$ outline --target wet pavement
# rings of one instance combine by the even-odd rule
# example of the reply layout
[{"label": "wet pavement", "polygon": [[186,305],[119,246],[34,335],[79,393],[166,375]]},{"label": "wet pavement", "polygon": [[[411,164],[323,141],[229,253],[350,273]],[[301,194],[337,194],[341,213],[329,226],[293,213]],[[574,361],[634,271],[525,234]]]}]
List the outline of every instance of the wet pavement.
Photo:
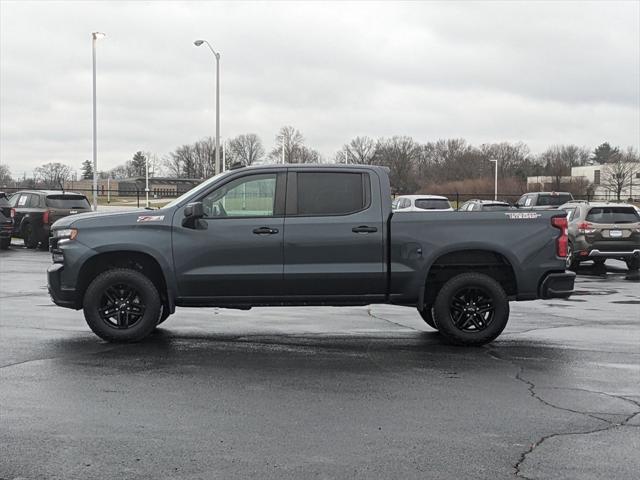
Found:
[{"label": "wet pavement", "polygon": [[382,306],[343,308],[257,308],[247,312],[219,309],[178,309],[147,342],[131,345],[108,345],[89,332],[81,313],[53,306],[46,293],[47,253],[16,248],[0,255],[0,479],[86,479],[335,478],[638,479],[640,461],[640,278],[628,275],[622,262],[608,262],[606,272],[583,266],[572,299],[511,303],[511,321],[502,336],[484,348],[450,347],[409,308]]}]

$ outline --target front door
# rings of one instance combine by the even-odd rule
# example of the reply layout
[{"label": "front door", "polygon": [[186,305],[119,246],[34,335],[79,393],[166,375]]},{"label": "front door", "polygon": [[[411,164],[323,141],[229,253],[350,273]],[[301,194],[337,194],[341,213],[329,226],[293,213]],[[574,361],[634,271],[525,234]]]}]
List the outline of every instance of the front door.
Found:
[{"label": "front door", "polygon": [[228,181],[193,201],[202,201],[205,213],[200,228],[183,227],[183,207],[176,212],[173,222],[173,242],[174,261],[178,287],[179,303],[190,304],[259,303],[279,295],[282,287],[283,269],[282,244],[283,240],[285,172],[259,173],[239,173],[230,177]]},{"label": "front door", "polygon": [[386,278],[384,264],[384,226],[379,195],[372,195],[372,185],[377,186],[378,179],[375,174],[361,170],[329,169],[325,171],[317,169],[290,169],[288,175],[284,244],[284,291],[286,295],[305,302],[314,303],[315,298],[320,304],[329,295],[334,303],[342,301],[349,303],[384,298],[386,287]]}]

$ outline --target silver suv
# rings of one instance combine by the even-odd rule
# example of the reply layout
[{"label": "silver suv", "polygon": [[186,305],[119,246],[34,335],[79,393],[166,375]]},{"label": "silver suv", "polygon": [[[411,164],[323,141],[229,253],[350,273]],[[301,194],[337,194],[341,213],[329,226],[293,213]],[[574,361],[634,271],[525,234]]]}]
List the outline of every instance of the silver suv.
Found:
[{"label": "silver suv", "polygon": [[640,215],[633,205],[604,202],[570,202],[558,207],[568,212],[568,235],[569,239],[567,261],[567,268],[574,270],[578,267],[581,261],[593,260],[596,265],[602,265],[609,258],[624,260],[631,271],[637,271],[640,266]]}]

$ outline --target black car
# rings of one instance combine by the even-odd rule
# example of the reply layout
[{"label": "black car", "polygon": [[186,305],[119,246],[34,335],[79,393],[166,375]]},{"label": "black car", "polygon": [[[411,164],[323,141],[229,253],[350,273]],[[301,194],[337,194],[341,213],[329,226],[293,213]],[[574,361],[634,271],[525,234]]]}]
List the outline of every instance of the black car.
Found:
[{"label": "black car", "polygon": [[13,230],[13,220],[11,210],[11,206],[4,191],[0,193],[0,249],[5,250],[9,248]]},{"label": "black car", "polygon": [[23,239],[26,248],[35,248],[40,245],[43,249],[48,248],[48,241],[50,233],[50,226],[57,220],[72,214],[83,213],[91,211],[90,203],[84,195],[76,193],[57,191],[40,190],[36,191],[20,191],[11,196],[9,201],[14,213],[13,235]]},{"label": "black car", "polygon": [[514,209],[516,208],[508,203],[500,201],[494,200],[483,200],[473,199],[464,203],[459,209],[459,211],[505,211]]}]

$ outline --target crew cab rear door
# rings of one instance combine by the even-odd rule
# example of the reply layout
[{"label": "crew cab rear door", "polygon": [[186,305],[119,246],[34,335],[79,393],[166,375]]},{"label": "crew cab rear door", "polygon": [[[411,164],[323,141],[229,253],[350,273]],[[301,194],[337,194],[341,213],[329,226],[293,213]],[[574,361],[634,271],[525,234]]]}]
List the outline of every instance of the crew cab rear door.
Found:
[{"label": "crew cab rear door", "polygon": [[360,169],[331,168],[324,169],[314,168],[289,168],[287,183],[286,214],[284,228],[284,294],[311,303],[322,303],[327,296],[334,303],[342,301],[346,303],[364,302],[384,297],[386,290],[386,278],[384,264],[384,236],[379,183],[375,173]]}]

